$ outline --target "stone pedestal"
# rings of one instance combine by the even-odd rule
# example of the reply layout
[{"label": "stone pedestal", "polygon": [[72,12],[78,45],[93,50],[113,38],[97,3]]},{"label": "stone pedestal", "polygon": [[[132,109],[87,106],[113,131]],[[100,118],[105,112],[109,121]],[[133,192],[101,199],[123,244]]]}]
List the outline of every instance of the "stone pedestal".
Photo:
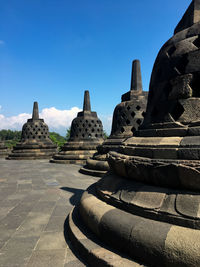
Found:
[{"label": "stone pedestal", "polygon": [[96,112],[92,112],[91,109],[90,102],[89,91],[85,91],[83,109],[83,111],[78,113],[77,117],[72,121],[71,127],[70,138],[68,142],[66,142],[59,153],[53,156],[53,157],[50,161],[51,163],[72,164],[85,164],[86,160],[93,155],[96,151],[96,147],[103,142],[103,128],[102,123],[97,116]]},{"label": "stone pedestal", "polygon": [[[118,262],[113,262],[113,266],[126,266],[124,259],[125,255],[132,260],[132,266],[144,265],[149,266],[166,266],[175,267],[179,266],[196,267],[200,266],[200,136],[199,132],[200,122],[198,85],[200,81],[200,65],[196,62],[200,61],[200,53],[198,40],[200,35],[200,1],[193,1],[175,30],[175,34],[161,49],[156,60],[152,74],[146,115],[144,121],[135,137],[129,138],[122,143],[117,152],[109,152],[108,161],[112,172],[90,187],[83,195],[78,206],[73,210],[71,219],[77,213],[79,217],[79,229],[87,229],[87,238],[92,240],[96,237],[95,243],[101,242],[101,248],[105,247],[119,257]],[[91,253],[93,257],[87,258],[88,263],[95,265],[94,262],[99,262],[99,257],[105,263],[100,266],[106,266],[105,261],[109,254],[101,252],[97,255],[94,249]],[[71,232],[73,244],[80,248],[80,239],[75,231]]]},{"label": "stone pedestal", "polygon": [[21,140],[13,149],[11,153],[8,157],[7,159],[17,160],[30,159],[48,159],[52,157],[57,151],[57,149],[56,145],[54,145],[49,137],[49,131],[48,127],[46,123],[44,123],[44,120],[39,118],[38,106],[38,102],[34,102],[33,113],[32,118],[28,119],[27,123],[24,124],[22,130]]},{"label": "stone pedestal", "polygon": [[103,176],[110,169],[107,160],[107,153],[110,151],[116,151],[123,140],[134,135],[139,126],[142,124],[144,118],[146,107],[148,93],[142,90],[142,86],[141,69],[139,60],[134,60],[132,64],[131,86],[129,92],[123,94],[121,98],[122,102],[116,106],[113,114],[113,118],[111,134],[108,138],[103,144],[97,147],[97,151],[92,157],[87,160],[86,165],[82,168],[80,170],[81,173],[97,176]]},{"label": "stone pedestal", "polygon": [[6,158],[4,157],[8,156],[9,152],[10,154],[10,149],[8,149],[8,148],[3,141],[0,141],[0,158]]}]

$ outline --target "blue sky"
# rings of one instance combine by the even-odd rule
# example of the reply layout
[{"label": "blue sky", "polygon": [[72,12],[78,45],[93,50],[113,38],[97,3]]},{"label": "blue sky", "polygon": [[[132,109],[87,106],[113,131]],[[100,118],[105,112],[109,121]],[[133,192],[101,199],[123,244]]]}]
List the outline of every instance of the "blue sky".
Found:
[{"label": "blue sky", "polygon": [[[0,101],[0,119],[2,115],[8,122],[24,113],[28,116],[31,112],[33,101],[38,101],[40,110],[52,110],[53,106],[58,111],[70,111],[73,107],[82,108],[84,90],[90,90],[92,109],[96,111],[105,124],[105,129],[109,134],[112,115],[114,108],[121,100],[121,95],[129,90],[130,86],[131,63],[133,59],[140,59],[142,69],[143,87],[147,91],[154,61],[160,48],[173,34],[173,30],[189,5],[191,0],[171,0],[165,1],[157,0],[30,0],[0,0],[0,86],[1,90]],[[19,124],[7,125],[0,125],[0,128],[20,128],[23,120]],[[64,129],[70,125],[69,119],[65,117],[68,121],[66,125],[56,129],[60,133],[64,134]],[[62,114],[58,112],[54,114]]]}]

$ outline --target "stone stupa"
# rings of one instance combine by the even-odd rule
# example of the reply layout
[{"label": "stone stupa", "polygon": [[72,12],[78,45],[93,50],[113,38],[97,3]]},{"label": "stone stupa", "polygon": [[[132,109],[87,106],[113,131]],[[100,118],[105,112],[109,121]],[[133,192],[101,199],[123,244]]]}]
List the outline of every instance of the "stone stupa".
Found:
[{"label": "stone stupa", "polygon": [[85,164],[86,160],[93,155],[96,151],[96,147],[103,142],[103,128],[101,120],[97,117],[97,113],[91,111],[89,91],[85,91],[84,98],[83,111],[79,112],[76,118],[72,121],[69,141],[66,142],[59,153],[53,156],[53,159],[50,160],[51,163],[76,164]]},{"label": "stone stupa", "polygon": [[90,187],[83,195],[78,205],[69,216],[69,230],[72,243],[88,263],[92,266],[136,266],[142,265],[158,267],[162,266],[173,267],[181,266],[200,267],[200,63],[200,0],[192,2],[176,29],[173,37],[163,45],[158,55],[152,73],[148,101],[147,112],[143,123],[136,137],[128,138],[120,147],[118,152],[110,152],[108,161],[113,172]]},{"label": "stone stupa", "polygon": [[104,143],[96,148],[98,152],[93,155],[93,157],[88,159],[85,166],[79,170],[80,172],[85,174],[97,176],[102,176],[110,169],[106,158],[109,151],[116,151],[123,140],[126,138],[133,136],[135,132],[142,123],[144,118],[146,107],[148,92],[143,91],[142,84],[141,69],[139,60],[134,60],[132,63],[132,67],[131,82],[130,91],[122,95],[121,99],[121,103],[116,106],[113,114],[113,118],[111,134],[108,139],[103,142]]},{"label": "stone stupa", "polygon": [[16,144],[12,151],[9,155],[7,159],[13,160],[34,159],[48,159],[52,157],[57,151],[57,146],[53,144],[53,143],[49,137],[49,131],[48,127],[46,123],[44,123],[44,120],[39,118],[38,103],[34,101],[33,109],[32,118],[27,120],[27,123],[24,124],[22,129],[21,140],[20,142]]}]

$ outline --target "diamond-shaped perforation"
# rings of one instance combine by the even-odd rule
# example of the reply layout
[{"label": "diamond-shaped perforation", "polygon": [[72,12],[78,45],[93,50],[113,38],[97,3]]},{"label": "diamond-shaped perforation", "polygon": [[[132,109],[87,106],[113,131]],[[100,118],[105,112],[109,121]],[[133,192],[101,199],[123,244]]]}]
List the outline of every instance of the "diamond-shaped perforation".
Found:
[{"label": "diamond-shaped perforation", "polygon": [[71,129],[74,129],[71,132],[70,138],[82,139],[95,138],[97,134],[97,136],[98,138],[102,136],[103,136],[103,129],[102,122],[98,119],[83,119],[78,117],[74,119],[72,123]]},{"label": "diamond-shaped perforation", "polygon": [[136,114],[133,110],[131,113],[132,118],[134,118]]},{"label": "diamond-shaped perforation", "polygon": [[138,105],[137,104],[136,108],[138,111],[142,108]]}]

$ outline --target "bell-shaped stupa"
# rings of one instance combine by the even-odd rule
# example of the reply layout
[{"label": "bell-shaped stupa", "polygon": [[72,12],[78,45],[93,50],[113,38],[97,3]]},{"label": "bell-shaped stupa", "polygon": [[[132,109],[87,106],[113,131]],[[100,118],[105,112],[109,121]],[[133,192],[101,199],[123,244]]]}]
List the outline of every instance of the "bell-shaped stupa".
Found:
[{"label": "bell-shaped stupa", "polygon": [[96,151],[96,147],[103,142],[103,128],[101,120],[97,117],[97,113],[92,111],[91,110],[89,91],[85,91],[84,98],[83,111],[79,112],[76,118],[72,121],[69,141],[66,142],[59,153],[53,156],[50,162],[53,163],[76,164],[85,164],[86,160],[93,155]]},{"label": "bell-shaped stupa", "polygon": [[141,266],[152,266],[156,267],[165,266],[173,267],[178,266],[196,267],[200,266],[200,48],[200,0],[192,2],[181,21],[176,28],[174,35],[160,50],[153,69],[150,86],[147,111],[144,121],[135,137],[127,138],[119,148],[118,152],[109,152],[109,162],[112,172],[91,187],[83,194],[79,204],[69,216],[69,225],[71,240],[75,246],[84,255],[87,262],[94,266],[100,263],[101,266]]},{"label": "bell-shaped stupa", "polygon": [[105,142],[101,145],[97,147],[98,152],[93,155],[93,157],[88,159],[85,166],[79,170],[80,172],[86,174],[97,176],[102,176],[110,169],[106,157],[108,152],[112,150],[112,151],[116,151],[123,140],[126,138],[133,136],[135,132],[142,123],[144,118],[146,107],[148,92],[143,91],[142,85],[141,68],[139,60],[133,60],[132,65],[131,82],[130,91],[122,95],[121,99],[121,103],[116,106],[113,114],[113,118],[111,134]]},{"label": "bell-shaped stupa", "polygon": [[28,159],[46,159],[50,158],[57,152],[57,148],[56,145],[54,145],[49,137],[49,131],[48,127],[46,123],[44,123],[44,120],[39,118],[38,103],[34,102],[32,117],[32,118],[27,120],[27,123],[24,124],[22,129],[21,140],[13,149],[11,153],[8,157],[7,159],[13,159],[17,160]]}]

